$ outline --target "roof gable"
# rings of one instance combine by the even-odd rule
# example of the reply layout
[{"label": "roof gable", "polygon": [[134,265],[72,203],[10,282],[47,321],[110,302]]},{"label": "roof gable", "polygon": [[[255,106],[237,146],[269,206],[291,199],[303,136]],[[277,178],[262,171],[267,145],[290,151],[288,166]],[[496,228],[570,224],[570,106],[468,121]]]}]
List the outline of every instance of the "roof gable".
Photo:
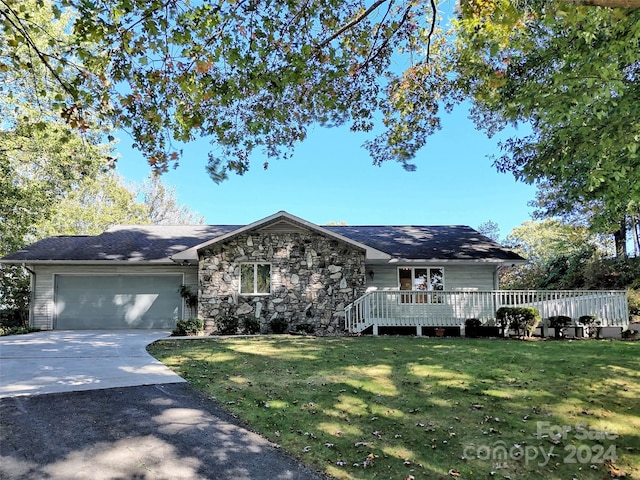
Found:
[{"label": "roof gable", "polygon": [[211,245],[223,242],[252,231],[268,232],[297,231],[313,231],[329,237],[331,237],[366,251],[367,259],[371,258],[381,260],[390,259],[389,255],[370,246],[343,235],[327,228],[316,225],[301,218],[292,215],[284,211],[279,211],[277,213],[255,222],[194,246],[172,256],[173,261],[193,261],[198,259],[198,252],[203,249]]}]

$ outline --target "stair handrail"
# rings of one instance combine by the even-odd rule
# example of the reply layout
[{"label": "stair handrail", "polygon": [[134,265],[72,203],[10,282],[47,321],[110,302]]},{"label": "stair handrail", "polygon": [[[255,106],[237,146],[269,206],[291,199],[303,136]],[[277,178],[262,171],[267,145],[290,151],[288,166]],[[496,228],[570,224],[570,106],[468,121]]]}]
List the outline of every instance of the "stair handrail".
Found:
[{"label": "stair handrail", "polygon": [[347,332],[356,333],[367,327],[371,322],[368,317],[369,308],[367,308],[368,302],[372,295],[371,291],[363,293],[364,294],[349,304],[344,308],[345,320],[345,329]]}]

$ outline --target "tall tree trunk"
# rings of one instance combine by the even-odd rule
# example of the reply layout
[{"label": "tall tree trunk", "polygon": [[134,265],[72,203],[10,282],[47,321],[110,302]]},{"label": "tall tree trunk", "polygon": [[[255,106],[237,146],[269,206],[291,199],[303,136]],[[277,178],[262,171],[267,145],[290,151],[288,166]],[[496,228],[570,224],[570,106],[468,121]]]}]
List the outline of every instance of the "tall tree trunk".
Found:
[{"label": "tall tree trunk", "polygon": [[640,221],[639,223],[640,217],[640,211],[638,215],[631,215],[632,236],[634,245],[634,256],[640,257]]},{"label": "tall tree trunk", "polygon": [[626,217],[619,223],[620,228],[613,233],[614,236],[616,255],[617,258],[623,258],[627,256],[626,243],[627,226]]}]

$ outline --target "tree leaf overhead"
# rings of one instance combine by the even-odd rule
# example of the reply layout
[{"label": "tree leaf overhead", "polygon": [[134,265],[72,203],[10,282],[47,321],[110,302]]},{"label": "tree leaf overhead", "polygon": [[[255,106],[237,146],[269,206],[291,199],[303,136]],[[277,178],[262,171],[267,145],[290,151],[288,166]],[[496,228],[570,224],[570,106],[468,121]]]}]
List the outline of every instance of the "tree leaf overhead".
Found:
[{"label": "tree leaf overhead", "polygon": [[[294,145],[305,139],[309,125],[350,125],[353,130],[371,130],[377,112],[409,107],[409,102],[399,100],[396,92],[407,76],[394,73],[420,66],[427,54],[437,57],[435,2],[382,0],[376,2],[324,0],[302,2],[242,0],[238,1],[136,0],[68,0],[51,3],[38,0],[40,8],[49,8],[54,16],[74,15],[70,22],[75,44],[60,49],[56,54],[39,56],[34,46],[33,53],[52,76],[59,76],[65,114],[81,116],[84,111],[114,119],[131,133],[136,144],[152,166],[161,172],[179,161],[181,144],[202,137],[212,142],[208,168],[215,181],[225,178],[229,170],[241,174],[248,170],[250,156],[257,148],[267,159],[289,155]],[[40,33],[12,0],[2,0],[7,8],[2,15],[6,32],[17,40]],[[422,101],[412,109],[425,111],[434,118],[423,125],[436,124],[434,102]],[[407,165],[415,152],[403,153],[396,158]],[[392,60],[402,50],[401,69]],[[429,79],[418,67],[413,75]],[[60,74],[74,72],[70,77]]]}]

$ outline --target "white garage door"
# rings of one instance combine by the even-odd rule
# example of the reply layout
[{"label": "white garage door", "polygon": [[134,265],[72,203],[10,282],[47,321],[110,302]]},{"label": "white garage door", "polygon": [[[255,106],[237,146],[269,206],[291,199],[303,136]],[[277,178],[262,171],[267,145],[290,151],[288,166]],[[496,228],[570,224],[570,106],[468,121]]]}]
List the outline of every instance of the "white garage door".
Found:
[{"label": "white garage door", "polygon": [[182,275],[98,275],[94,276],[82,275],[57,275],[55,279],[55,308],[56,316],[55,329],[101,329],[156,328],[161,329],[174,328],[176,319],[181,317],[182,301],[178,291],[182,281]]}]

